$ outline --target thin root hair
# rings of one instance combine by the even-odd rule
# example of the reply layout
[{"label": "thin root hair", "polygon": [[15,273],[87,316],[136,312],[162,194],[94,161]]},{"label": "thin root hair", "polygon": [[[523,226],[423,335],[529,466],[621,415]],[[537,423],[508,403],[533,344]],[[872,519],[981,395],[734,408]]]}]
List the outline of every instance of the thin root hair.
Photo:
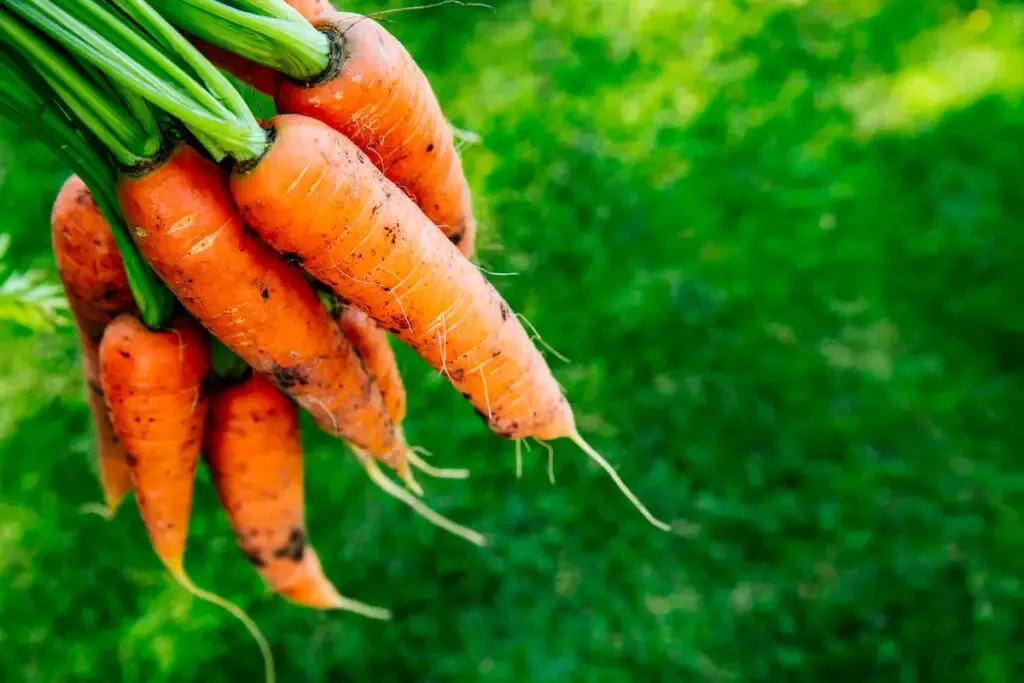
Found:
[{"label": "thin root hair", "polygon": [[241,608],[224,598],[196,586],[182,569],[172,569],[172,575],[181,586],[197,598],[222,608],[241,622],[250,633],[256,642],[262,656],[264,664],[266,683],[275,683],[276,678],[274,660],[270,647],[262,633],[253,621]]},{"label": "thin root hair", "polygon": [[560,360],[565,363],[570,363],[571,361],[565,356],[552,347],[551,345],[544,340],[534,325],[521,313],[516,312],[516,316],[534,333],[532,339],[536,339],[538,341],[548,350]]},{"label": "thin root hair", "polygon": [[464,468],[438,468],[431,465],[425,461],[411,449],[406,456],[411,465],[428,476],[441,479],[467,479],[470,475],[469,470]]},{"label": "thin root hair", "polygon": [[374,19],[388,15],[413,11],[432,9],[447,5],[457,5],[462,7],[477,8],[483,8],[495,11],[493,6],[484,3],[470,2],[466,2],[462,0],[440,0],[439,2],[423,5],[383,10],[366,15]]},{"label": "thin root hair", "polygon": [[549,480],[552,485],[556,484],[554,469],[554,449],[552,445],[544,441],[535,438],[535,441],[541,446],[547,450],[548,456],[548,474]]}]

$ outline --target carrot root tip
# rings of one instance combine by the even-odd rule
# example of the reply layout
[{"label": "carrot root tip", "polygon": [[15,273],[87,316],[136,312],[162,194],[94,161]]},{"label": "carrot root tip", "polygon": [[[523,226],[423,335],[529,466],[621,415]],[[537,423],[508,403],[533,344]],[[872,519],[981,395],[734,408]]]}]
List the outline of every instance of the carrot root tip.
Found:
[{"label": "carrot root tip", "polygon": [[358,449],[353,449],[371,480],[375,485],[386,493],[402,502],[433,524],[475,545],[482,547],[487,545],[488,541],[483,535],[473,530],[458,524],[438,513],[386,476],[371,455]]},{"label": "carrot root tip", "polygon": [[258,627],[242,609],[230,601],[215,594],[200,588],[194,584],[181,567],[168,564],[168,568],[174,579],[186,590],[198,599],[208,602],[225,610],[241,622],[255,640],[264,662],[266,683],[276,683],[275,667],[272,652],[267,641]]},{"label": "carrot root tip", "polygon": [[339,595],[334,608],[354,613],[372,619],[386,621],[392,619],[392,615],[389,609],[372,606],[344,596]]},{"label": "carrot root tip", "polygon": [[113,518],[117,508],[109,503],[88,503],[82,504],[79,508],[80,514],[92,514],[102,518],[108,522]]},{"label": "carrot root tip", "polygon": [[441,479],[467,479],[470,475],[469,470],[462,468],[438,468],[431,465],[418,456],[414,450],[410,450],[407,454],[407,459],[412,466],[428,476]]},{"label": "carrot root tip", "polygon": [[585,441],[578,431],[574,431],[567,437],[586,454],[606,471],[625,496],[652,525],[664,531],[671,531],[671,526],[654,517],[625,484],[611,465],[591,446]]}]

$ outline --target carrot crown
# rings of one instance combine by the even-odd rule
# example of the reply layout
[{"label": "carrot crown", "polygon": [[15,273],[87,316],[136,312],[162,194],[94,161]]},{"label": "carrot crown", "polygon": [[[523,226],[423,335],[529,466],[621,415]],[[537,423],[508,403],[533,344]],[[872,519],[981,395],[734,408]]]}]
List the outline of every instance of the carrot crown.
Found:
[{"label": "carrot crown", "polygon": [[229,0],[150,0],[166,18],[181,30],[256,63],[264,65],[298,80],[309,80],[321,74],[329,65],[331,47],[327,37],[306,21],[298,11],[281,0]]},{"label": "carrot crown", "polygon": [[151,328],[159,329],[168,322],[175,305],[175,299],[136,250],[114,194],[115,164],[135,161],[159,150],[160,142],[156,120],[143,100],[133,97],[121,99],[100,74],[81,70],[6,9],[0,8],[0,82],[5,96],[0,102],[0,113],[29,128],[86,183],[107,219],[122,257],[129,285],[143,321]]},{"label": "carrot crown", "polygon": [[229,154],[239,160],[257,158],[266,146],[266,135],[250,112],[243,98],[222,73],[151,6],[144,0],[70,0],[6,0],[14,10],[81,60],[103,73],[123,90],[142,98],[184,123],[215,159],[220,160]]}]

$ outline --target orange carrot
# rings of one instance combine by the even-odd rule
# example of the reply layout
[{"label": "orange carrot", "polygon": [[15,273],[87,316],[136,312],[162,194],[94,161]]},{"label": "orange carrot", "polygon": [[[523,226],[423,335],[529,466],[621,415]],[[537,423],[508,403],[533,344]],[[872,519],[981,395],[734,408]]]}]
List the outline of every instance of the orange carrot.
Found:
[{"label": "orange carrot", "polygon": [[348,609],[375,618],[389,618],[389,612],[343,597],[325,576],[313,547],[307,543],[303,481],[303,462],[297,408],[269,382],[259,374],[251,374],[247,379],[219,390],[213,396],[207,425],[204,452],[218,496],[236,534],[240,547],[272,590],[298,604],[318,609]]},{"label": "orange carrot", "polygon": [[293,266],[302,262],[295,254],[277,254],[246,227],[229,194],[225,172],[187,145],[178,145],[164,162],[139,176],[123,176],[118,182],[118,196],[138,246],[155,271],[195,318],[248,364],[265,375],[313,415],[322,429],[344,438],[405,474],[405,445],[398,436],[377,387],[350,344],[344,339],[301,269]]},{"label": "orange carrot", "polygon": [[175,577],[184,574],[183,561],[192,502],[194,474],[202,442],[202,432],[208,405],[202,386],[210,369],[209,348],[201,329],[186,320],[179,320],[166,332],[151,331],[132,315],[120,315],[108,325],[99,349],[101,383],[109,405],[113,426],[127,452],[139,509],[157,555]]},{"label": "orange carrot", "polygon": [[336,319],[344,335],[355,347],[368,371],[372,374],[379,388],[389,415],[396,425],[400,425],[406,417],[407,401],[406,391],[399,372],[396,358],[385,331],[378,326],[366,313],[354,306],[347,304],[341,304],[336,315]]},{"label": "orange carrot", "polygon": [[107,515],[112,516],[131,489],[130,474],[124,450],[113,431],[98,374],[98,347],[106,325],[120,313],[135,311],[135,306],[121,258],[111,230],[91,193],[79,177],[72,175],[63,185],[56,198],[51,215],[52,242],[57,269],[76,325],[82,349],[83,368],[88,392],[87,397],[96,433],[97,464]]},{"label": "orange carrot", "polygon": [[274,682],[273,659],[269,647],[259,630],[244,612],[233,604],[195,585],[184,570],[183,563],[192,505],[195,472],[203,439],[203,431],[208,408],[205,384],[211,369],[210,350],[205,334],[194,322],[186,318],[177,319],[166,332],[151,331],[134,316],[123,314],[109,324],[100,343],[99,353],[101,382],[108,401],[113,426],[126,450],[139,509],[156,554],[180,585],[197,597],[222,607],[242,622],[256,640],[264,660],[267,683]]},{"label": "orange carrot", "polygon": [[552,373],[517,317],[481,272],[444,239],[413,202],[394,187],[352,142],[322,122],[302,116],[286,115],[273,119],[274,143],[256,164],[235,170],[231,190],[248,223],[274,248],[301,257],[307,271],[344,299],[354,302],[443,373],[472,402],[493,431],[506,438],[571,439],[608,472],[631,501],[653,524],[668,528],[653,518],[619,478],[613,468],[579,436],[572,411]]},{"label": "orange carrot", "polygon": [[[390,416],[399,431],[406,415],[406,391],[400,375],[395,354],[389,342],[387,333],[367,314],[353,305],[339,302],[336,318],[344,335],[354,346],[379,387]],[[464,479],[470,475],[467,469],[437,468],[422,459],[416,452],[430,453],[420,448],[414,447],[405,455],[412,466],[430,476],[451,479]]]},{"label": "orange carrot", "polygon": [[398,187],[412,197],[431,221],[467,256],[473,253],[476,231],[469,188],[450,128],[428,80],[403,45],[382,26],[368,17],[330,9],[329,3],[288,0],[290,4],[332,38],[332,58],[326,72],[307,84],[281,79],[274,99],[280,112],[304,114],[323,121],[351,139]]}]

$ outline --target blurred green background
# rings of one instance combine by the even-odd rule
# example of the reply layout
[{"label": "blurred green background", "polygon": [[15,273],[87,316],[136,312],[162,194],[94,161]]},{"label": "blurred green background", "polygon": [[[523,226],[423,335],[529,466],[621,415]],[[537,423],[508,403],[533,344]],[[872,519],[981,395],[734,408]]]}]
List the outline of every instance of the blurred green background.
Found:
[{"label": "blurred green background", "polygon": [[[1015,312],[1024,292],[1024,107],[1024,8],[1018,3],[935,0],[492,0],[493,10],[453,6],[387,17],[430,77],[452,122],[484,138],[463,153],[483,228],[480,260],[503,292],[571,362],[552,362],[586,433],[654,512],[673,522],[673,535],[650,528],[599,470],[569,444],[557,444],[557,486],[547,483],[542,449],[527,454],[525,476],[515,481],[512,445],[491,435],[457,394],[405,348],[400,355],[410,391],[409,438],[437,452],[437,462],[473,468],[471,481],[428,483],[435,507],[493,537],[493,547],[481,551],[439,531],[371,487],[351,455],[307,425],[309,527],[328,572],[344,593],[395,609],[392,624],[305,611],[268,596],[238,551],[204,473],[200,478],[188,562],[196,581],[245,605],[272,642],[282,681],[979,681],[1024,681],[1024,380],[1024,317]],[[99,498],[90,463],[93,448],[72,332],[35,335],[6,323],[0,335],[0,681],[135,681],[260,680],[260,663],[245,630],[219,610],[189,598],[166,577],[150,550],[132,503],[111,523],[80,510]],[[39,145],[4,123],[0,129],[0,229],[13,237],[8,266],[53,270],[48,234],[49,205],[66,173]],[[366,12],[413,3],[353,1],[346,8]]]}]

